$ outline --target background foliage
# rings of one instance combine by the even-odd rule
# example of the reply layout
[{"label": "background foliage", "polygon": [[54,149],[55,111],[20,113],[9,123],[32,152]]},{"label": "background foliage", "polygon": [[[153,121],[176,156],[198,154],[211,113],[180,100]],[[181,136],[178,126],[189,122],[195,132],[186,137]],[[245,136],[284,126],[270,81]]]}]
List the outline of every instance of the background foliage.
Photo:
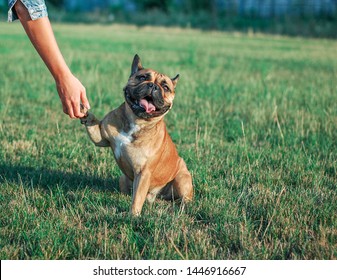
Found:
[{"label": "background foliage", "polygon": [[[138,1],[130,0],[123,1],[119,0],[90,0],[86,1],[74,0],[47,0],[49,15],[52,21],[79,23],[98,23],[109,24],[113,23],[134,24],[138,26],[151,25],[202,29],[204,30],[237,31],[248,33],[266,33],[296,36],[314,37],[337,38],[337,0],[224,0],[214,0],[210,1],[200,0],[167,0],[163,1],[143,0]],[[0,18],[5,22],[7,10],[7,1],[0,0]]]}]

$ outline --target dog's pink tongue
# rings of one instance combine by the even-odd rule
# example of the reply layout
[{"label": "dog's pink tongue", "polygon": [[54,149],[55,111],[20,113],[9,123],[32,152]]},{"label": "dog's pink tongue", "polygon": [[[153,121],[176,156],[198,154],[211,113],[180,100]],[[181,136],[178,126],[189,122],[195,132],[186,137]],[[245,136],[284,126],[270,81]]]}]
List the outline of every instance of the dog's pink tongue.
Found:
[{"label": "dog's pink tongue", "polygon": [[156,108],[152,102],[149,102],[145,99],[141,99],[139,102],[140,106],[144,108],[148,114],[149,113],[153,112],[157,109]]}]

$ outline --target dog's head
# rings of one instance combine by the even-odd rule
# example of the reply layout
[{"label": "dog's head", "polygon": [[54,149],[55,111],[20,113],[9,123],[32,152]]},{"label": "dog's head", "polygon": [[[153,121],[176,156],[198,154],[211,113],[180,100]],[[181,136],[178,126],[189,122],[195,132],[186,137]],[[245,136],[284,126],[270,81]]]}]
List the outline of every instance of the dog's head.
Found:
[{"label": "dog's head", "polygon": [[143,119],[149,119],[165,115],[172,107],[175,94],[175,88],[180,75],[178,75],[172,79],[165,75],[151,69],[143,69],[139,56],[135,54],[131,69],[131,74],[125,89],[124,87],[125,100],[128,105],[136,116]]}]

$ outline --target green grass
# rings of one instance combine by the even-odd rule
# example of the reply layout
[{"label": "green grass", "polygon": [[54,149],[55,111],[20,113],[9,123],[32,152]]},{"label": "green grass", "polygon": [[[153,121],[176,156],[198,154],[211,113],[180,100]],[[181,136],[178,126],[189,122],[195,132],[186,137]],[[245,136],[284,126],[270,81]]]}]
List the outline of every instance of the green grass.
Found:
[{"label": "green grass", "polygon": [[261,35],[250,36],[236,33],[215,33],[176,29],[116,26],[54,25],[56,37],[70,67],[86,87],[93,113],[100,118],[123,101],[122,89],[127,80],[133,56],[138,52],[144,65],[171,75],[180,74],[175,103],[166,120],[169,131],[192,174],[195,187],[195,202],[183,208],[178,204],[158,200],[152,205],[146,204],[141,217],[132,219],[129,214],[131,198],[118,192],[118,178],[120,174],[110,150],[94,147],[80,123],[64,115],[51,76],[31,45],[19,24],[1,24],[0,29],[0,255],[1,259],[337,259],[337,110],[337,41],[280,37]]}]

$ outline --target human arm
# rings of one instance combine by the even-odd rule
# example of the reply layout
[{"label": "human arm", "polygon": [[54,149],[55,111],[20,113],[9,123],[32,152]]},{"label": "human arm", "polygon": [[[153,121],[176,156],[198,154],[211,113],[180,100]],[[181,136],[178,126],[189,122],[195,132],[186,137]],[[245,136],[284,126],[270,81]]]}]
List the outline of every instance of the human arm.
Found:
[{"label": "human arm", "polygon": [[79,118],[84,116],[84,114],[80,112],[80,101],[88,110],[90,106],[86,96],[86,90],[79,80],[72,74],[63,57],[58,46],[48,17],[42,17],[35,20],[32,20],[26,7],[20,0],[15,3],[14,7],[17,15],[29,38],[33,45],[48,68],[54,78],[59,96],[61,100],[64,112],[72,118]]}]

